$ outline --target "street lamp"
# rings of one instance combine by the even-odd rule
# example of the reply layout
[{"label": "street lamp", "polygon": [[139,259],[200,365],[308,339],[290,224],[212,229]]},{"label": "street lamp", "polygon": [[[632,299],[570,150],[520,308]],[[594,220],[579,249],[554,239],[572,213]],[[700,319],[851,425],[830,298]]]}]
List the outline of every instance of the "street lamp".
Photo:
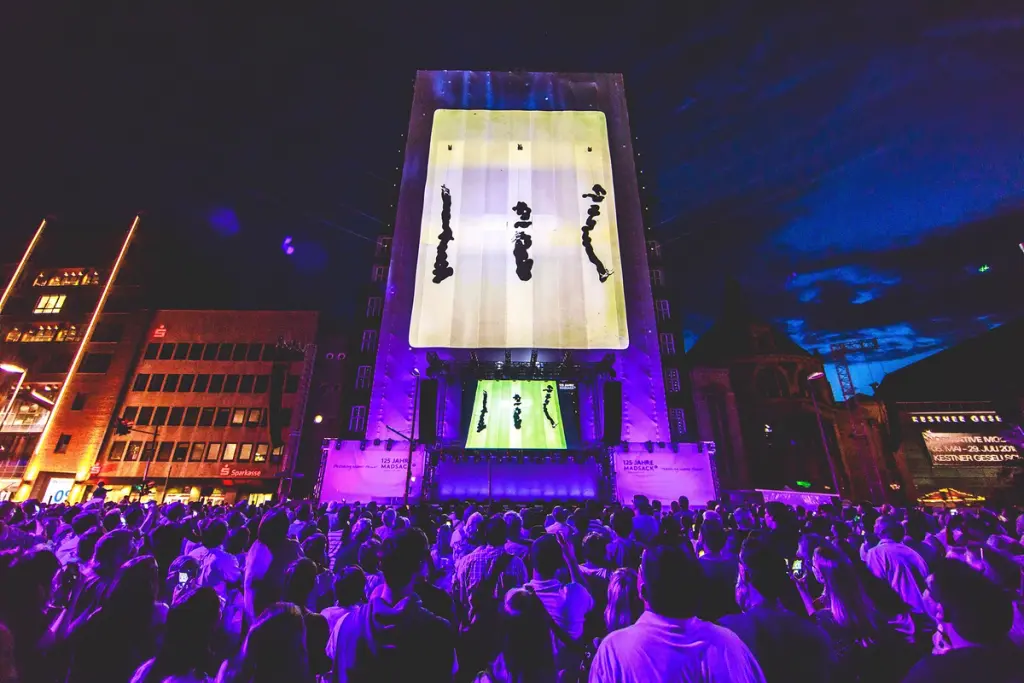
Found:
[{"label": "street lamp", "polygon": [[[834,463],[832,457],[823,423],[820,407],[816,398],[815,386],[809,386],[810,392],[822,443],[833,481],[834,489],[837,495],[842,496]],[[824,379],[825,375],[823,371],[815,371],[806,377],[809,382]]]},{"label": "street lamp", "polygon": [[0,363],[0,371],[11,374],[20,374],[19,378],[11,398],[7,403],[0,418],[0,429],[5,424],[22,387],[27,374],[27,370],[19,366],[8,363]]}]

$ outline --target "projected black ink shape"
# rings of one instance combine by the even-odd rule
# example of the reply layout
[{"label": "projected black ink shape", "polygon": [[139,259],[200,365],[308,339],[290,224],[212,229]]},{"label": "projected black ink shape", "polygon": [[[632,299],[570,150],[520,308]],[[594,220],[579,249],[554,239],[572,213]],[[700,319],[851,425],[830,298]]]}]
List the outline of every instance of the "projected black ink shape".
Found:
[{"label": "projected black ink shape", "polygon": [[521,411],[521,397],[518,393],[513,396],[514,403],[513,420],[515,429],[520,430],[522,426]]},{"label": "projected black ink shape", "polygon": [[447,261],[447,246],[454,238],[450,225],[451,213],[451,197],[450,190],[443,184],[441,190],[442,205],[441,218],[442,230],[438,237],[439,241],[435,259],[432,281],[436,284],[440,283],[454,274],[454,270]]},{"label": "projected black ink shape", "polygon": [[589,260],[596,268],[600,282],[604,282],[614,273],[606,269],[599,257],[595,253],[590,233],[597,226],[596,219],[600,214],[600,205],[607,193],[602,186],[595,184],[592,193],[583,194],[582,197],[591,199],[593,203],[588,210],[588,217],[582,229],[582,243],[586,254]]},{"label": "projected black ink shape", "polygon": [[487,391],[483,391],[482,396],[482,408],[477,422],[476,429],[477,433],[484,431],[487,427],[485,417],[488,411],[487,402],[488,404],[488,395]]},{"label": "projected black ink shape", "polygon": [[557,428],[557,424],[550,414],[549,411],[549,406],[552,394],[554,390],[552,385],[548,385],[545,389],[545,398],[542,405],[544,415],[550,424],[552,428]]},{"label": "projected black ink shape", "polygon": [[534,261],[529,258],[528,250],[532,245],[532,237],[524,231],[532,226],[531,216],[533,211],[525,202],[519,201],[512,209],[521,219],[513,224],[516,229],[514,242],[515,244],[513,252],[516,260],[516,273],[521,281],[529,281],[532,277],[532,268]]}]

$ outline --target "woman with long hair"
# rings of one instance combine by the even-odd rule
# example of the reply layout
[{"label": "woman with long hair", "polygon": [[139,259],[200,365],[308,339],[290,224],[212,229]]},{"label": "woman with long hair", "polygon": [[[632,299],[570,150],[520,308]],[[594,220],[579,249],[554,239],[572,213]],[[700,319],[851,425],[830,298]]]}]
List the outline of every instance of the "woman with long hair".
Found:
[{"label": "woman with long hair", "polygon": [[[880,683],[900,681],[913,663],[914,652],[889,623],[884,613],[872,599],[858,569],[843,552],[830,543],[823,543],[814,551],[812,573],[823,588],[821,600],[824,608],[811,612],[817,622],[831,638],[838,660],[837,672],[841,672],[841,680]],[[812,604],[805,585],[798,583],[806,604]]]},{"label": "woman with long hair", "polygon": [[306,641],[306,634],[303,616],[298,607],[289,603],[277,603],[268,607],[249,631],[241,652],[234,661],[223,663],[215,683],[313,683],[314,677],[310,672]]},{"label": "woman with long hair", "polygon": [[102,680],[111,683],[126,683],[141,664],[155,655],[157,644],[167,616],[167,605],[157,602],[160,585],[158,563],[151,555],[132,558],[121,567],[106,598],[99,608],[75,622],[69,635],[70,661],[67,683],[91,683]]},{"label": "woman with long hair", "polygon": [[634,569],[621,568],[614,571],[611,576],[608,587],[608,601],[604,613],[606,626],[608,633],[633,625],[644,611],[644,603],[640,595],[638,585],[638,574]]},{"label": "woman with long hair", "polygon": [[176,683],[205,683],[215,671],[217,663],[210,648],[221,614],[221,599],[212,587],[201,587],[184,596],[168,613],[165,637],[157,654],[138,669],[132,679],[132,683],[162,683],[169,678]]},{"label": "woman with long hair", "polygon": [[476,683],[556,683],[558,676],[551,628],[552,620],[541,601],[534,592],[527,588],[518,588],[510,591],[505,597],[501,625],[501,645],[499,654],[488,670],[477,676]]},{"label": "woman with long hair", "polygon": [[282,509],[274,509],[264,515],[260,523],[256,539],[249,551],[246,561],[244,576],[244,585],[245,615],[249,623],[253,623],[266,607],[282,600],[285,581],[285,572],[291,564],[302,556],[301,551],[296,541],[288,537],[288,532],[290,523],[286,514]]}]

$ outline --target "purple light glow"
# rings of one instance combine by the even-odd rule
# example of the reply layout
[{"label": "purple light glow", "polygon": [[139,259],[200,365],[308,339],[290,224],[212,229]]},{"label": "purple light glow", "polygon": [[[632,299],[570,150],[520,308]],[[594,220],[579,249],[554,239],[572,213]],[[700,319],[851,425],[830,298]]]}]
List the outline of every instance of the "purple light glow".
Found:
[{"label": "purple light glow", "polygon": [[232,209],[224,207],[219,207],[212,210],[208,215],[207,219],[210,226],[216,233],[223,237],[230,237],[240,233],[240,224],[237,215]]}]

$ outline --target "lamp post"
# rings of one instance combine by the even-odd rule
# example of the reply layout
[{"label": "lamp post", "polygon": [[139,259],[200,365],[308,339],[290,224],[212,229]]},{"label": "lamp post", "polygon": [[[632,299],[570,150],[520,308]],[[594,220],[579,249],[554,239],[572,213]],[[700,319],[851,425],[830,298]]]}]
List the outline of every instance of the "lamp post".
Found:
[{"label": "lamp post", "polygon": [[411,373],[415,378],[415,382],[414,399],[412,421],[409,436],[409,446],[404,501],[404,505],[408,507],[412,478],[412,462],[417,434],[416,429],[418,410],[418,403],[420,391],[420,381],[421,377],[418,369],[413,368]]},{"label": "lamp post", "polygon": [[5,406],[0,421],[0,429],[6,422],[10,413],[24,383],[27,373],[27,369],[8,363],[0,363],[0,371],[11,374],[18,374],[20,375],[11,398]]},{"label": "lamp post", "polygon": [[[816,399],[816,394],[814,386],[810,385],[810,392],[814,408],[820,435],[833,482],[835,492],[841,499],[842,495],[834,463],[832,457],[823,423],[820,407]],[[816,371],[807,376],[808,382],[814,382],[825,378],[824,372],[820,371]]]}]

